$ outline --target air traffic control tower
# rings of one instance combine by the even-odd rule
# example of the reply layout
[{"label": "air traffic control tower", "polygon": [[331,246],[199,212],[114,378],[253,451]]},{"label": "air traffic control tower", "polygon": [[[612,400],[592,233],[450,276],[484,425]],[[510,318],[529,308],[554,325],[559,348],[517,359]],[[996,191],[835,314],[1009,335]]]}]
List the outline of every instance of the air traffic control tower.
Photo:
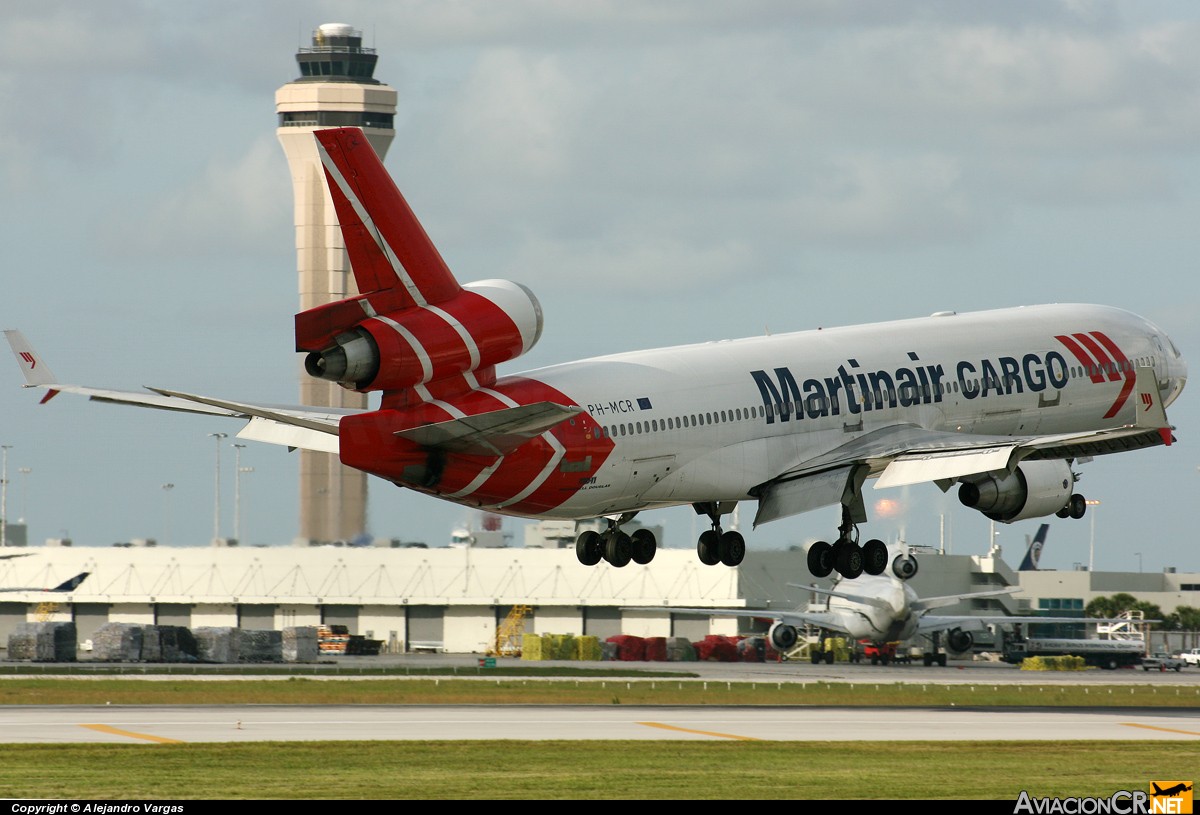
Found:
[{"label": "air traffic control tower", "polygon": [[[288,161],[293,183],[300,310],[305,310],[358,293],[316,149],[313,131],[324,128],[352,126],[361,127],[375,151],[383,158],[393,138],[397,91],[373,78],[377,57],[374,49],[362,47],[362,33],[345,24],[324,24],[313,32],[311,47],[300,47],[296,55],[301,75],[276,91],[277,133]],[[343,466],[334,455],[301,450],[299,542],[353,541],[366,531],[366,474]],[[366,397],[329,382],[302,375],[301,403],[318,407],[365,407]]]}]

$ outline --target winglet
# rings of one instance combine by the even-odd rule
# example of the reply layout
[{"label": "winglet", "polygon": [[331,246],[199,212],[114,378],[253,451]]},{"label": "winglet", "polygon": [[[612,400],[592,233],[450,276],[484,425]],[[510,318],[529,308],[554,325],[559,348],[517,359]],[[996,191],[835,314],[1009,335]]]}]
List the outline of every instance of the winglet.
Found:
[{"label": "winglet", "polygon": [[40,402],[45,403],[59,392],[54,386],[59,383],[52,372],[19,330],[12,329],[4,331],[5,336],[15,356],[25,378],[25,387],[42,387],[50,389]]},{"label": "winglet", "polygon": [[1174,441],[1172,429],[1167,420],[1154,370],[1148,367],[1139,367],[1136,372],[1135,393],[1133,408],[1135,412],[1133,424],[1138,427],[1152,428],[1157,429],[1165,445],[1170,446]]}]

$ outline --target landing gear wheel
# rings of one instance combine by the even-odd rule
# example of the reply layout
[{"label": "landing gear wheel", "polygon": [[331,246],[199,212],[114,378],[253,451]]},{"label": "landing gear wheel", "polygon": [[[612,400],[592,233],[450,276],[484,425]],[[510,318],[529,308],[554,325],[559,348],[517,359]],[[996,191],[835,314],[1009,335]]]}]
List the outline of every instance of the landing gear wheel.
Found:
[{"label": "landing gear wheel", "polygon": [[887,569],[888,555],[886,544],[877,539],[867,540],[862,549],[863,571],[870,575],[880,575]]},{"label": "landing gear wheel", "polygon": [[834,662],[835,653],[831,650],[824,651],[824,660],[827,665],[832,665]]},{"label": "landing gear wheel", "polygon": [[607,537],[605,558],[613,567],[620,568],[626,566],[631,560],[633,547],[632,540],[628,534],[617,531]]},{"label": "landing gear wheel", "polygon": [[811,654],[811,663],[814,665],[820,664],[822,657],[822,652],[814,650]]},{"label": "landing gear wheel", "polygon": [[652,561],[656,553],[657,544],[653,533],[643,528],[634,531],[631,536],[632,544],[632,560],[639,565],[645,565]]},{"label": "landing gear wheel", "polygon": [[700,535],[697,545],[697,553],[701,562],[706,565],[715,565],[720,562],[719,537],[718,533],[714,530],[708,530]]},{"label": "landing gear wheel", "polygon": [[827,577],[833,570],[833,558],[832,547],[827,542],[817,541],[810,546],[807,555],[807,563],[810,573],[814,576],[820,578]]},{"label": "landing gear wheel", "polygon": [[863,553],[856,543],[847,539],[840,539],[833,545],[833,554],[834,568],[844,577],[848,579],[855,579],[863,573]]},{"label": "landing gear wheel", "polygon": [[1087,507],[1086,499],[1080,494],[1077,493],[1072,495],[1068,503],[1067,507],[1070,517],[1074,519],[1082,519],[1086,513]]},{"label": "landing gear wheel", "polygon": [[600,562],[603,554],[603,541],[600,534],[589,529],[578,536],[576,544],[576,552],[577,558],[582,565],[589,566],[594,566]]},{"label": "landing gear wheel", "polygon": [[1055,512],[1055,515],[1059,518],[1065,519],[1070,517],[1070,510],[1069,505]]},{"label": "landing gear wheel", "polygon": [[746,549],[744,538],[739,532],[731,530],[722,534],[719,539],[719,556],[720,562],[729,567],[736,567],[743,561]]}]

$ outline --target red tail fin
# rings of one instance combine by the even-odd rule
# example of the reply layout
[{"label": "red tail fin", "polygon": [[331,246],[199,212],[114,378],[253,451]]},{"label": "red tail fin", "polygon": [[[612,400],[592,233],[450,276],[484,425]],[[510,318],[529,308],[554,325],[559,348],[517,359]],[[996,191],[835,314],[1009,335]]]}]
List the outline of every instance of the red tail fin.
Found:
[{"label": "red tail fin", "polygon": [[406,305],[436,304],[457,295],[460,288],[453,275],[394,183],[361,130],[354,127],[316,131],[318,149],[360,292],[364,294],[401,288],[412,298]]}]

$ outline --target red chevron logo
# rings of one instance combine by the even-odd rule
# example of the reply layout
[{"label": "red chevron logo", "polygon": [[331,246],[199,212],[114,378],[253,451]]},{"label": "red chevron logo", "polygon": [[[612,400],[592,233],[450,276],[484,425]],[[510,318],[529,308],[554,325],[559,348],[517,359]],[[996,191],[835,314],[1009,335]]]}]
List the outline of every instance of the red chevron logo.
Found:
[{"label": "red chevron logo", "polygon": [[1106,335],[1098,330],[1085,333],[1076,333],[1069,336],[1059,335],[1055,337],[1078,361],[1093,383],[1102,385],[1106,380],[1114,382],[1124,380],[1121,390],[1113,404],[1104,415],[1104,418],[1112,418],[1118,413],[1128,399],[1134,387],[1135,373],[1132,364],[1121,349]]}]

